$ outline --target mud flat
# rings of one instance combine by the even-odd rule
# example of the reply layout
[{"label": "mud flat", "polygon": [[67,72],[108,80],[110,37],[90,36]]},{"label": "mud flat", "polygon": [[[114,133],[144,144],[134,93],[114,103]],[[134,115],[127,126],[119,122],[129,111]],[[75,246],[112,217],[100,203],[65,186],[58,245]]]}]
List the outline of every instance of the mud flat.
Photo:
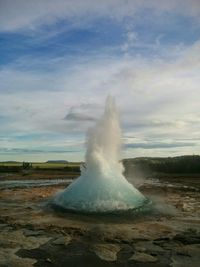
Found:
[{"label": "mud flat", "polygon": [[21,186],[13,182],[9,182],[18,185],[9,187],[6,183],[0,187],[0,267],[28,267],[32,266],[45,267],[73,267],[110,267],[114,266],[155,267],[165,267],[169,266],[176,267],[199,267],[200,257],[200,184],[185,182],[180,177],[178,181],[171,179],[164,182],[157,180],[147,180],[139,189],[154,202],[152,210],[141,215],[111,216],[84,215],[56,212],[47,204],[54,194],[66,186],[70,181],[57,180],[57,182],[46,183],[42,180],[40,185],[33,183]]}]

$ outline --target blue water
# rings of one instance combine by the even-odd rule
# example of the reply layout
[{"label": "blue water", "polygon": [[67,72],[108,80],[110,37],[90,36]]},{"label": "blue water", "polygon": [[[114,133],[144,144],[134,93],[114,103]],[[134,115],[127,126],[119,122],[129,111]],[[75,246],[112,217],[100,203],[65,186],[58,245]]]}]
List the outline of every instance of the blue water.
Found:
[{"label": "blue water", "polygon": [[45,186],[62,185],[67,185],[73,180],[69,179],[41,179],[37,180],[14,180],[0,181],[0,190],[6,189],[23,188],[40,187]]}]

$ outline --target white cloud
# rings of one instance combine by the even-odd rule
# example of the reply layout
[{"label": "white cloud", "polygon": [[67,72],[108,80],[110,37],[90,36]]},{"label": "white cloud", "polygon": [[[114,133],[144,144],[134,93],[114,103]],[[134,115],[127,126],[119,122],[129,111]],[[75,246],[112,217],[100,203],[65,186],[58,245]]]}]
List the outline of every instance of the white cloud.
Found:
[{"label": "white cloud", "polygon": [[116,19],[122,19],[125,17],[129,16],[133,17],[140,9],[149,8],[155,10],[155,13],[164,12],[173,12],[180,14],[199,17],[200,13],[200,7],[199,0],[172,0],[164,1],[152,0],[148,1],[144,0],[103,0],[99,1],[89,0],[81,1],[83,0],[56,0],[58,1],[50,0],[38,0],[34,1],[20,0],[1,0],[0,7],[0,31],[12,31],[21,29],[36,30],[39,26],[52,24],[61,19],[66,20],[73,20],[77,23],[86,21],[100,17],[108,17]]},{"label": "white cloud", "polygon": [[[122,58],[114,57],[97,57],[83,58],[68,66],[67,58],[54,63],[54,68],[49,72],[42,72],[36,68],[32,71],[25,71],[22,65],[26,65],[29,59],[21,62],[21,68],[14,64],[7,67],[0,71],[1,83],[1,101],[0,110],[2,125],[0,132],[0,136],[7,136],[11,139],[2,141],[1,147],[6,147],[22,149],[36,149],[41,146],[59,148],[63,146],[70,149],[71,145],[66,140],[70,140],[75,145],[83,147],[85,133],[93,122],[84,120],[64,120],[65,115],[71,112],[94,117],[98,117],[102,110],[104,99],[108,93],[115,95],[122,112],[123,131],[125,135],[130,134],[136,136],[134,142],[142,144],[148,139],[150,144],[161,143],[167,143],[174,144],[174,139],[176,142],[188,143],[188,138],[196,140],[197,145],[173,147],[167,146],[148,150],[154,155],[189,153],[197,153],[199,148],[198,141],[200,133],[200,126],[199,122],[200,114],[199,106],[200,92],[199,88],[200,80],[199,74],[200,64],[200,43],[196,42],[193,46],[181,49],[173,59],[170,54],[163,59],[136,57],[131,56]],[[139,155],[143,154],[142,148],[130,147],[127,150],[128,155],[132,154]],[[39,135],[30,140],[16,141],[16,137],[31,134]],[[40,139],[42,134],[48,140]],[[50,135],[57,135],[52,140]],[[40,63],[40,59],[36,65]]]}]

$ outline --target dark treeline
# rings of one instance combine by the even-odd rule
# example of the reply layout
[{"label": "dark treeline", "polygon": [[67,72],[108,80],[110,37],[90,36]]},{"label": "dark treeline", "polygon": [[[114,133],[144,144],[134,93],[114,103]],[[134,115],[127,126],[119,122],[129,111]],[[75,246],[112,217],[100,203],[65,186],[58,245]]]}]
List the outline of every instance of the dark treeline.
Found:
[{"label": "dark treeline", "polygon": [[47,172],[48,171],[54,171],[60,172],[60,171],[68,173],[79,173],[80,171],[80,166],[78,165],[73,165],[53,167],[51,165],[49,166],[46,165],[42,166],[34,166],[32,163],[28,162],[23,162],[22,164],[17,166],[9,164],[10,165],[0,165],[0,173],[10,173],[8,172],[15,173],[20,173],[24,171],[28,172],[39,171]]},{"label": "dark treeline", "polygon": [[123,161],[125,168],[126,172],[130,171],[130,170],[134,171],[134,169],[138,171],[139,170],[149,174],[154,173],[178,173],[182,174],[187,173],[200,173],[200,156],[194,155],[192,156],[181,156],[177,157],[159,158],[144,158],[126,159]]}]

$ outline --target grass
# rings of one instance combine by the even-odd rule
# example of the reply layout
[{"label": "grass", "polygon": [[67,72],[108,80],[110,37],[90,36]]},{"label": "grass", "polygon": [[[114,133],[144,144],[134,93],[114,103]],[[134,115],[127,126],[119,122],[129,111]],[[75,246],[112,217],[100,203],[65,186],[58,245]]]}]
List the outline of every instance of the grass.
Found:
[{"label": "grass", "polygon": [[48,168],[46,169],[51,168],[57,168],[55,169],[59,168],[72,167],[79,167],[80,165],[80,163],[32,163],[32,167],[35,168],[41,168],[43,169]]},{"label": "grass", "polygon": [[15,167],[18,166],[16,167],[20,166],[18,167],[22,166],[23,163],[21,162],[0,162],[0,166],[11,167]]},{"label": "grass", "polygon": [[[80,165],[81,164],[77,162],[63,163],[55,163],[39,162],[33,162],[32,164],[32,168],[50,169],[55,168],[55,169],[69,167],[79,167]],[[22,167],[23,163],[24,162],[0,162],[0,167]]]}]

